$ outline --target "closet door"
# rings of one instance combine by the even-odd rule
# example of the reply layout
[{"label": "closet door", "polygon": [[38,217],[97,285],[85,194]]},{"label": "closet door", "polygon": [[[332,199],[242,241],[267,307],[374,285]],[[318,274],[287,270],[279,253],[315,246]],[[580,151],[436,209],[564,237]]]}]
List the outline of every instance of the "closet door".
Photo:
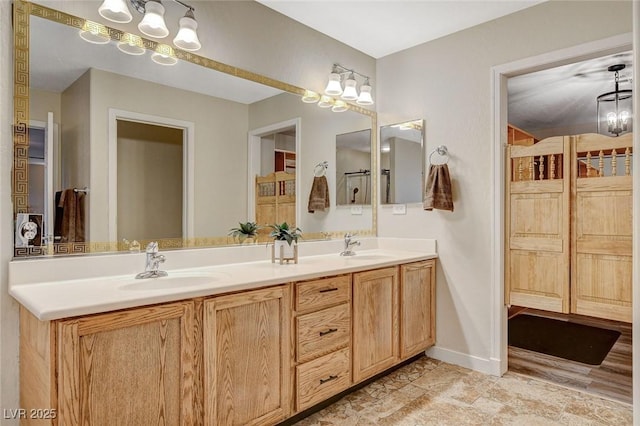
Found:
[{"label": "closet door", "polygon": [[555,137],[543,140],[531,146],[509,146],[507,157],[506,243],[506,304],[569,313],[569,272],[570,268],[569,253],[569,138]]},{"label": "closet door", "polygon": [[573,185],[572,190],[572,242],[572,249],[571,312],[580,314],[621,321],[632,322],[631,304],[632,298],[632,188],[631,161],[632,133],[614,138],[593,134],[573,136],[575,146],[572,164]]}]

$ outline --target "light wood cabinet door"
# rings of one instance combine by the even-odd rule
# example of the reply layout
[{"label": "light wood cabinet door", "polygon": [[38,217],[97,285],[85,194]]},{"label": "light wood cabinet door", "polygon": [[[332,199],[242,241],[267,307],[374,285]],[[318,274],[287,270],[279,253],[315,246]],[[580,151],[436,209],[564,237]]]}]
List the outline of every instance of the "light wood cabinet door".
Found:
[{"label": "light wood cabinet door", "polygon": [[196,423],[194,401],[195,374],[194,359],[194,302],[181,302],[91,316],[58,322],[58,393],[59,425],[191,425]]},{"label": "light wood cabinet door", "polygon": [[205,425],[219,426],[226,425],[261,425],[274,424],[289,416],[291,399],[290,317],[290,286],[279,286],[266,289],[246,292],[209,299],[204,302],[204,318],[203,322]]},{"label": "light wood cabinet door", "polygon": [[398,267],[392,267],[353,274],[353,376],[354,384],[381,372],[392,366],[399,360],[398,347]]},{"label": "light wood cabinet door", "polygon": [[400,278],[400,359],[406,359],[423,351],[435,343],[435,260],[427,261],[401,265]]}]

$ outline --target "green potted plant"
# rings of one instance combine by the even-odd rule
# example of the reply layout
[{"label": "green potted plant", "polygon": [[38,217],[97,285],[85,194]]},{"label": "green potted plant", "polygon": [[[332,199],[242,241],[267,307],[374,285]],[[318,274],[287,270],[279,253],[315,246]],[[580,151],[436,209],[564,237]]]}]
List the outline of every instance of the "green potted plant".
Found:
[{"label": "green potted plant", "polygon": [[274,248],[277,258],[282,249],[283,257],[286,259],[291,259],[295,257],[295,250],[294,248],[298,241],[302,236],[302,232],[300,228],[291,228],[285,221],[281,224],[275,224],[269,225],[271,231],[269,235],[274,241]]},{"label": "green potted plant", "polygon": [[253,222],[248,221],[244,223],[239,222],[239,227],[231,228],[228,235],[236,239],[241,243],[248,239],[250,240],[257,237],[259,231],[262,227]]}]

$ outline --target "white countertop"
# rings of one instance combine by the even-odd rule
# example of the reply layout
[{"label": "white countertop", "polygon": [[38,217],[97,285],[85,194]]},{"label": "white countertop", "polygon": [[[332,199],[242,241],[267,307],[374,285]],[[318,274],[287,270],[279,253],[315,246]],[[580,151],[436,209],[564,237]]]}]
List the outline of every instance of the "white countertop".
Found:
[{"label": "white countertop", "polygon": [[[432,246],[415,244],[408,249],[397,249],[398,244],[366,244],[377,248],[356,250],[357,256],[343,257],[335,253],[299,257],[298,264],[285,264],[273,263],[269,260],[222,264],[181,269],[167,269],[169,277],[146,279],[135,279],[135,274],[112,275],[51,281],[29,282],[22,277],[12,284],[10,279],[9,293],[40,320],[50,320],[186,299],[252,289],[279,284],[394,265],[437,257],[434,241]],[[22,270],[13,275],[25,275]]]}]

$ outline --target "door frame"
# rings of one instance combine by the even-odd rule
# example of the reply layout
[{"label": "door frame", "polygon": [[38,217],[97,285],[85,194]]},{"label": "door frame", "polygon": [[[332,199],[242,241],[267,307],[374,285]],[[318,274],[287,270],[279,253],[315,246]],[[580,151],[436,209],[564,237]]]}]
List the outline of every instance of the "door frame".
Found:
[{"label": "door frame", "polygon": [[[491,328],[490,359],[491,373],[499,376],[505,373],[508,367],[507,308],[505,301],[505,219],[505,166],[507,139],[508,110],[507,82],[508,78],[528,73],[633,49],[633,37],[631,32],[608,38],[586,43],[491,67],[492,112],[492,124],[491,137],[493,148],[491,156],[493,212],[491,239]],[[638,149],[638,138],[636,133],[634,149]],[[634,220],[634,234],[636,239],[638,229]],[[634,197],[638,193],[639,187],[634,184]],[[639,162],[634,154],[634,169]],[[638,288],[637,279],[634,279],[634,289]],[[634,312],[640,308],[634,303]],[[633,115],[639,116],[636,110]]]},{"label": "door frame", "polygon": [[247,149],[248,155],[247,199],[247,220],[252,221],[256,221],[255,190],[256,183],[255,176],[260,175],[261,159],[261,153],[260,149],[261,137],[267,135],[272,134],[291,127],[295,127],[296,134],[295,139],[296,166],[295,181],[296,205],[296,224],[300,225],[301,216],[299,204],[301,191],[300,172],[299,162],[301,150],[301,117],[291,119],[279,122],[248,131],[248,145]]},{"label": "door frame", "polygon": [[186,121],[112,108],[109,108],[108,133],[108,227],[109,241],[113,242],[117,241],[117,120],[121,120],[166,127],[181,129],[183,134],[183,194],[182,227],[183,238],[194,238],[194,226],[195,209],[194,194],[195,174],[194,170],[195,156],[194,150],[195,142],[195,123]]}]

